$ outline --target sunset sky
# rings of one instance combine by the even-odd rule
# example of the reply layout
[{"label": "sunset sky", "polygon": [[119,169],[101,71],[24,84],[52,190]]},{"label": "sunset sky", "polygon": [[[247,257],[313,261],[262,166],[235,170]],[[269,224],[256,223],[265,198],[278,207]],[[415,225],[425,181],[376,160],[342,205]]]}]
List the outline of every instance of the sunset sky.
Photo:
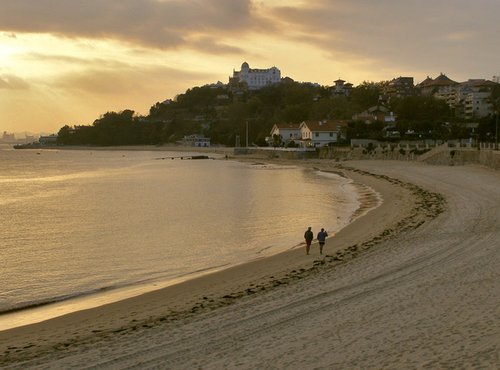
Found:
[{"label": "sunset sky", "polygon": [[226,83],[233,70],[239,70],[244,60],[253,68],[279,67],[283,77],[329,85],[339,77],[356,85],[364,81],[388,80],[400,76],[414,76],[416,84],[427,76],[436,77],[441,71],[458,82],[473,78],[487,78],[500,75],[500,0],[303,0],[0,0],[0,132],[57,132],[62,125],[89,124],[108,111],[134,110],[139,114],[147,114],[153,104],[184,92],[189,88],[219,81]]}]

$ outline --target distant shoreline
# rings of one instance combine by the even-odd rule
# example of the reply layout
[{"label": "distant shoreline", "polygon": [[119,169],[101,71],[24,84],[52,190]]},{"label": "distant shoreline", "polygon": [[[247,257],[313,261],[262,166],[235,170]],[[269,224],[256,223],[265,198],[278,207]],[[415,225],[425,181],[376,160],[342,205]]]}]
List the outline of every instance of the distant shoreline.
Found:
[{"label": "distant shoreline", "polygon": [[217,146],[203,147],[173,145],[139,145],[117,146],[107,146],[63,145],[40,145],[38,146],[27,146],[21,149],[31,149],[68,150],[98,150],[121,151],[119,150],[128,151],[162,151],[197,152],[228,153],[232,153],[235,149],[232,147],[221,147]]}]

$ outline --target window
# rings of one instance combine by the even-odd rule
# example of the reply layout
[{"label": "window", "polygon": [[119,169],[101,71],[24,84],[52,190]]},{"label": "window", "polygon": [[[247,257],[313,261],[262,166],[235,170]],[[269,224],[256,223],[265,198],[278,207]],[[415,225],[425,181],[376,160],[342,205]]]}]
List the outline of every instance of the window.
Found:
[{"label": "window", "polygon": [[333,132],[330,132],[329,135],[331,137],[333,137]]},{"label": "window", "polygon": [[315,137],[319,137],[319,133],[317,131],[315,134]]}]

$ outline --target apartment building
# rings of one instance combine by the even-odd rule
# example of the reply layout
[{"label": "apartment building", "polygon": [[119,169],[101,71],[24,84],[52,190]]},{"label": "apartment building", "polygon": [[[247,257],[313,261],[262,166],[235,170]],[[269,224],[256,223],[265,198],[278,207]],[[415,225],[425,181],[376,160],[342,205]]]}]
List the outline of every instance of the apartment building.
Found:
[{"label": "apartment building", "polygon": [[414,77],[404,77],[400,76],[400,77],[394,79],[390,81],[383,87],[382,91],[384,95],[389,98],[392,97],[398,97],[398,98],[411,96],[415,94]]}]

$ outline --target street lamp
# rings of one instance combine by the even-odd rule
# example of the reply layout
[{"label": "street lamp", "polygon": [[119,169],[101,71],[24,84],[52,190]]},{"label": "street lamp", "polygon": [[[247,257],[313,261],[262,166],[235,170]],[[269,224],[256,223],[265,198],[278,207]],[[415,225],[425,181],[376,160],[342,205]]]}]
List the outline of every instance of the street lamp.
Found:
[{"label": "street lamp", "polygon": [[499,113],[498,111],[494,112],[496,113],[496,120],[495,137],[495,150],[498,150],[498,117]]},{"label": "street lamp", "polygon": [[249,144],[248,135],[248,119],[246,122],[246,148],[248,148],[248,142]]}]

